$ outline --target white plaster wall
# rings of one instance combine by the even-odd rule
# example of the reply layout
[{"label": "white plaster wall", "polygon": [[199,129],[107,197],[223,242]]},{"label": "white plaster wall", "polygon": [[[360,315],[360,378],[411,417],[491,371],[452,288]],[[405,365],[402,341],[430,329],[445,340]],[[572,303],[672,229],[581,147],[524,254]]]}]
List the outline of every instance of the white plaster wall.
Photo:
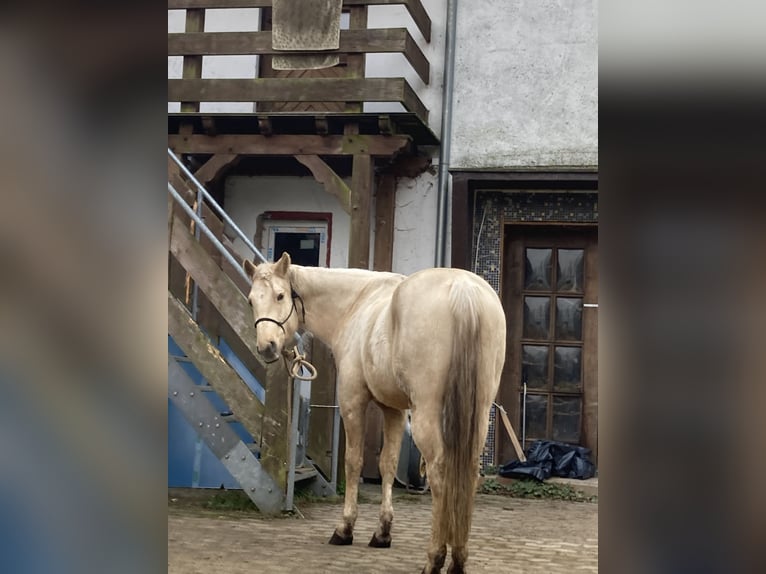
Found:
[{"label": "white plaster wall", "polygon": [[[403,54],[367,54],[366,59],[366,77],[404,77],[412,87],[429,112],[429,127],[438,137],[440,130],[445,43],[446,8],[447,0],[421,0],[432,21],[430,43],[426,42],[404,6],[399,5],[383,6],[369,6],[368,11],[368,28],[395,28],[406,27],[430,64],[430,77],[427,85],[413,69]],[[364,110],[370,112],[393,111],[406,111],[401,104],[393,103],[372,102],[365,104]]]},{"label": "white plaster wall", "polygon": [[[256,232],[257,216],[265,211],[295,211],[332,212],[332,229],[330,267],[347,267],[350,226],[350,219],[336,198],[325,191],[323,186],[315,181],[313,177],[249,176],[229,176],[225,182],[225,208],[232,218],[248,237],[252,240]],[[247,257],[251,255],[238,238],[234,244],[241,256]],[[348,186],[351,180],[344,180]]]},{"label": "white plaster wall", "polygon": [[456,58],[451,168],[488,168],[554,166],[594,166],[598,164],[597,43],[597,0],[472,0],[470,6],[465,1],[459,4]]},{"label": "white plaster wall", "polygon": [[398,181],[395,214],[395,226],[392,271],[408,275],[422,269],[433,267],[436,234],[437,194],[437,173],[435,169],[432,173],[428,171],[414,179],[404,178]]}]

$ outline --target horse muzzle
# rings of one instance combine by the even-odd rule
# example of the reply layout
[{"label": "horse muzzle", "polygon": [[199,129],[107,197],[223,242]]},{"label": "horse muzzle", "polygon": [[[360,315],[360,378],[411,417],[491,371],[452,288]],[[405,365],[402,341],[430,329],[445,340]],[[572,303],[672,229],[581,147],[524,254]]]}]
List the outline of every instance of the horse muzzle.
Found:
[{"label": "horse muzzle", "polygon": [[267,363],[271,363],[279,359],[279,352],[276,341],[270,340],[263,345],[259,344],[257,346],[257,352],[263,359]]}]

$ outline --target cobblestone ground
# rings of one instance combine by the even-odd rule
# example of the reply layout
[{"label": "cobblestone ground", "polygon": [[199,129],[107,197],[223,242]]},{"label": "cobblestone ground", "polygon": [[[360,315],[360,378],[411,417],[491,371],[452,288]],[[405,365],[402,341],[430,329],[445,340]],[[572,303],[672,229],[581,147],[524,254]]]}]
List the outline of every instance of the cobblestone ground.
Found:
[{"label": "cobblestone ground", "polygon": [[[387,549],[368,548],[367,544],[377,524],[378,506],[375,502],[360,502],[354,545],[341,547],[326,544],[341,513],[342,505],[333,503],[317,503],[298,505],[305,518],[287,518],[265,519],[252,514],[214,512],[170,506],[168,522],[168,574],[344,573],[418,574],[423,567],[430,529],[430,496],[405,495],[396,497],[392,547]],[[507,498],[499,496],[479,495],[476,501],[467,568],[468,572],[521,573],[550,573],[597,572],[598,542],[597,503],[585,503]]]}]

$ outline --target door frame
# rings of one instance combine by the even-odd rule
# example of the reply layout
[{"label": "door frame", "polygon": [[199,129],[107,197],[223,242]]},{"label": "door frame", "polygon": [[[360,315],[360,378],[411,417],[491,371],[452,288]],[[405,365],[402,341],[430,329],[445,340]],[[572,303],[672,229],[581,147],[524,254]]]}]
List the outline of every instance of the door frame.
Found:
[{"label": "door frame", "polygon": [[[598,231],[598,225],[593,223],[535,222],[523,222],[503,220],[502,224],[501,253],[501,279],[500,294],[505,312],[507,328],[506,347],[506,359],[497,398],[498,402],[505,407],[514,426],[521,436],[521,410],[519,398],[521,387],[521,363],[519,342],[522,338],[523,304],[521,295],[523,276],[523,252],[526,242],[535,244],[553,240],[557,231],[561,231],[566,237],[557,239],[557,246],[581,247],[585,249],[582,330],[582,342],[583,352],[581,445],[591,449],[594,462],[598,459]],[[495,460],[502,462],[514,458],[512,446],[506,436],[497,433]]]}]

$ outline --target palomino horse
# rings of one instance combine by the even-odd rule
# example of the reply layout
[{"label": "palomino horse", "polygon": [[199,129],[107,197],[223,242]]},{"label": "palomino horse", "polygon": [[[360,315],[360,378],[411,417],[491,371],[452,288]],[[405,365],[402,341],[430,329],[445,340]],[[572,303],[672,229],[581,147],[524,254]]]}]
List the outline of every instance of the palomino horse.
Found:
[{"label": "palomino horse", "polygon": [[405,422],[405,410],[411,408],[411,431],[426,464],[432,496],[432,531],[425,573],[438,573],[444,565],[448,543],[453,551],[448,573],[464,572],[480,455],[488,429],[489,409],[497,391],[505,356],[505,316],[498,296],[484,280],[465,270],[442,268],[424,270],[410,276],[353,269],[326,269],[291,265],[290,256],[284,253],[278,262],[257,265],[245,260],[245,270],[253,282],[249,297],[257,331],[257,349],[266,361],[277,360],[285,345],[290,346],[302,320],[308,330],[331,347],[335,357],[339,382],[339,404],[346,431],[346,492],[342,519],[330,538],[330,544],[351,544],[357,513],[358,484],[362,465],[366,407],[373,399],[384,413],[384,445],[380,455],[382,494],[379,522],[369,546],[390,547],[393,515],[392,489]]}]

